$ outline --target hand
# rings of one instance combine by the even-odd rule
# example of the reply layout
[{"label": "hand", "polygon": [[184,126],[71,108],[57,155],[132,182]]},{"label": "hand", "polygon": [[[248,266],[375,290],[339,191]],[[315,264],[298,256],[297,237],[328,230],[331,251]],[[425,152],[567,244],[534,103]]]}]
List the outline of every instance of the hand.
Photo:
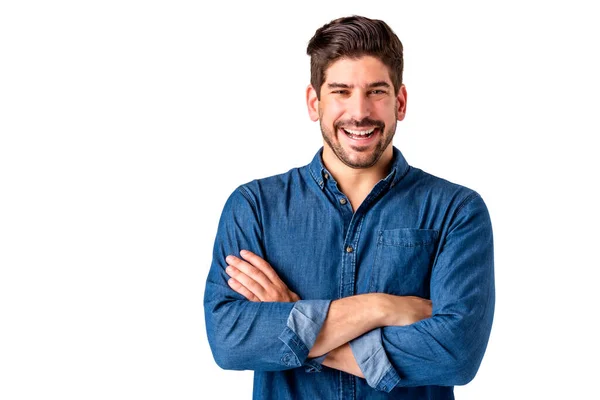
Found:
[{"label": "hand", "polygon": [[228,281],[229,286],[235,291],[251,301],[258,302],[294,302],[300,300],[299,296],[290,290],[286,285],[279,277],[269,263],[250,251],[243,250],[239,253],[243,259],[230,255],[226,259],[228,265],[225,272],[231,277]]},{"label": "hand", "polygon": [[400,326],[409,325],[432,316],[432,304],[431,300],[426,299],[414,296],[397,296],[385,294],[383,296],[385,315],[384,326]]}]

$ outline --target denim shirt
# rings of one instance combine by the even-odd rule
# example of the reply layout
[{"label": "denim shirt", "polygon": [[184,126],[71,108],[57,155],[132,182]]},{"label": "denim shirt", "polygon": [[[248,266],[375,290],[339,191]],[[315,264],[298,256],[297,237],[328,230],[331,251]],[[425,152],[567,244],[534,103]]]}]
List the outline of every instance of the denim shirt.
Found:
[{"label": "denim shirt", "polygon": [[[207,334],[215,361],[223,369],[254,370],[254,399],[453,399],[453,386],[468,383],[474,376],[485,352],[491,328],[495,301],[492,228],[487,208],[481,197],[474,191],[431,175],[409,165],[399,150],[394,148],[393,164],[388,176],[377,184],[355,212],[322,162],[320,150],[309,165],[275,176],[253,181],[237,188],[226,201],[218,227],[211,266],[207,279],[204,302]],[[428,298],[432,300],[432,317],[407,326],[387,326],[370,331],[349,343],[365,379],[322,366],[322,358],[306,359],[325,320],[331,300],[368,292]],[[281,278],[302,300],[293,303],[251,302],[228,287],[225,257],[230,254],[238,255],[241,249],[251,250],[269,262]]]}]

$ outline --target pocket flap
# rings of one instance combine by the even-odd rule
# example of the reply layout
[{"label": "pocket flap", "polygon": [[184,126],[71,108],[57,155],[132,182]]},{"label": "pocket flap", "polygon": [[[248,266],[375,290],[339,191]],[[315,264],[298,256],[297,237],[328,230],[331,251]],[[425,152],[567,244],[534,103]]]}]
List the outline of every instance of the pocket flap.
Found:
[{"label": "pocket flap", "polygon": [[383,245],[390,246],[394,246],[413,247],[430,245],[435,243],[438,236],[438,230],[426,229],[402,228],[401,229],[385,230],[379,232],[379,237],[378,241]]}]

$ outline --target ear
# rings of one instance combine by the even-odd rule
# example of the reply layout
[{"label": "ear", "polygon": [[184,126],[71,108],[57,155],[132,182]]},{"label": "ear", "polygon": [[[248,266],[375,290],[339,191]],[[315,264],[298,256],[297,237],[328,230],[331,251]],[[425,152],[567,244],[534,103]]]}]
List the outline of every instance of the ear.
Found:
[{"label": "ear", "polygon": [[405,85],[404,84],[400,86],[396,100],[397,100],[398,114],[397,121],[401,121],[405,118],[407,103],[407,93]]},{"label": "ear", "polygon": [[314,89],[312,85],[308,85],[306,92],[306,99],[309,116],[312,121],[315,122],[319,120],[319,101],[317,97],[317,93],[315,89]]}]

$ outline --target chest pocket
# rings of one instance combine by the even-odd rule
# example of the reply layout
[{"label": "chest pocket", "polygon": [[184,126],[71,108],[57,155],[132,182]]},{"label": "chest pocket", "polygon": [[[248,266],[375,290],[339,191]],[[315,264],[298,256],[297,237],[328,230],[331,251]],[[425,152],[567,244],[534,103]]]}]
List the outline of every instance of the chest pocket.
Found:
[{"label": "chest pocket", "polygon": [[412,295],[429,298],[429,282],[438,236],[438,230],[406,228],[402,229],[384,230],[379,232],[377,243],[377,248],[369,285],[369,292],[380,292],[398,295]]}]

